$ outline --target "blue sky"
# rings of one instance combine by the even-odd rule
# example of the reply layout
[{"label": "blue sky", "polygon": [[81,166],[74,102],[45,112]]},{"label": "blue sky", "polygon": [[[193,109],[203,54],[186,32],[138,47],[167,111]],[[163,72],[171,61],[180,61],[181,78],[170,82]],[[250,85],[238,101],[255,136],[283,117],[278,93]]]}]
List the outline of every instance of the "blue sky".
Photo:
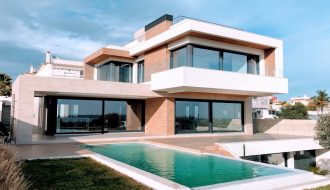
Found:
[{"label": "blue sky", "polygon": [[243,29],[252,32],[282,39],[284,43],[284,72],[289,81],[289,94],[280,96],[283,100],[293,96],[309,95],[314,96],[317,89],[327,89],[330,94],[330,1],[290,0],[201,0],[138,0],[120,0],[115,1],[107,0],[92,1],[76,0],[69,1],[59,0],[48,1],[36,0],[10,0],[12,1],[0,1],[0,72],[4,72],[16,78],[16,76],[28,70],[30,65],[38,66],[44,59],[44,51],[50,50],[59,57],[79,60],[99,48],[110,44],[117,45],[122,45],[132,40],[132,35],[134,31],[144,26],[165,13],[177,16],[182,15],[231,26]]}]

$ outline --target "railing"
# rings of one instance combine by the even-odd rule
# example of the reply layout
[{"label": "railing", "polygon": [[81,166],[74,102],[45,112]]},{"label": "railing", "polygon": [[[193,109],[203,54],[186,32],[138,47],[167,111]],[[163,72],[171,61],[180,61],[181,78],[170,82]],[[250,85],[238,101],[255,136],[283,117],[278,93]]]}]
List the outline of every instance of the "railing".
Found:
[{"label": "railing", "polygon": [[198,22],[203,22],[211,24],[220,26],[229,28],[234,29],[245,31],[242,29],[233,27],[221,24],[211,22],[198,19],[189,17],[183,16],[180,15],[173,19],[172,25],[174,25],[182,21],[187,19],[191,20],[200,21]]},{"label": "railing", "polygon": [[[172,24],[173,25],[174,25],[188,19],[191,20],[200,21],[198,22],[203,22],[211,24],[220,26],[229,28],[233,29],[242,30],[243,32],[243,29],[232,27],[225,25],[211,22],[207,21],[205,21],[198,19],[188,17],[184,16],[182,16],[180,15],[173,19]],[[136,38],[133,39],[139,42],[144,41],[145,39],[145,34],[141,35]]]}]

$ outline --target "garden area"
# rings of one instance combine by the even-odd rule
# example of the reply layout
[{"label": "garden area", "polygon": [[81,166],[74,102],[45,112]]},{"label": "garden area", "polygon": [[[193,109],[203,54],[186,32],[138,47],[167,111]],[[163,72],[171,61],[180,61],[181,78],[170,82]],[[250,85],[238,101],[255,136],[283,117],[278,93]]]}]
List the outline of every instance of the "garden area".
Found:
[{"label": "garden area", "polygon": [[63,189],[77,189],[81,190],[85,189],[98,190],[112,190],[140,190],[149,189],[149,188],[122,174],[89,158],[52,159],[32,160],[26,160],[17,162],[14,157],[14,156],[5,145],[0,144],[0,189],[5,190],[21,190],[32,189],[36,190]]}]

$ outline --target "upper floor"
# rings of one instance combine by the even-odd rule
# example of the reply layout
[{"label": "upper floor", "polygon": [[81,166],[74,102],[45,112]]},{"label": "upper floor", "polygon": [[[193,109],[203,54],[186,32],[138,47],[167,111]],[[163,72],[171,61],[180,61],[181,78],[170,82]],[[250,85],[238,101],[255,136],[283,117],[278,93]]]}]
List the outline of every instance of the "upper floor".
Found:
[{"label": "upper floor", "polygon": [[244,31],[239,29],[184,17],[178,17],[174,19],[172,15],[164,15],[136,32],[133,41],[123,47],[115,46],[108,46],[100,49],[88,56],[84,60],[84,67],[85,79],[134,83],[149,83],[153,91],[158,91],[171,93],[184,92],[213,92],[259,96],[270,95],[276,93],[288,93],[288,81],[283,75],[283,44],[281,40]]}]

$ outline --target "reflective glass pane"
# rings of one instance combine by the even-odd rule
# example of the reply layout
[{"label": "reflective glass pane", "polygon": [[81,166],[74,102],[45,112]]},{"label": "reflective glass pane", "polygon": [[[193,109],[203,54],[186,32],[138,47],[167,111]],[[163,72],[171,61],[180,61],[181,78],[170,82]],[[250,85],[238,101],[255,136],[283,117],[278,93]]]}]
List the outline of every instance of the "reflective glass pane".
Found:
[{"label": "reflective glass pane", "polygon": [[223,70],[228,71],[238,72],[241,73],[247,73],[247,56],[245,55],[238,54],[226,52],[224,52],[223,55]]},{"label": "reflective glass pane", "polygon": [[248,73],[253,74],[259,74],[259,60],[258,56],[250,55],[248,61]]},{"label": "reflective glass pane", "polygon": [[144,61],[142,61],[138,63],[138,76],[136,77],[138,77],[137,81],[139,82],[137,83],[143,83],[144,81]]},{"label": "reflective glass pane", "polygon": [[98,74],[97,75],[97,79],[100,80],[107,81],[111,79],[109,79],[110,69],[110,64],[106,64],[99,66],[97,69]]},{"label": "reflective glass pane", "polygon": [[227,103],[213,102],[212,105],[212,110],[213,116],[212,114],[213,126],[213,131],[242,131],[243,129],[242,116],[242,104],[240,103]]},{"label": "reflective glass pane", "polygon": [[66,133],[83,132],[100,131],[103,123],[102,118],[102,101],[96,100],[85,100],[63,99],[58,99],[57,108],[56,131],[56,133]]},{"label": "reflective glass pane", "polygon": [[126,130],[126,103],[127,105],[126,101],[105,101],[104,104],[104,116],[105,130]]},{"label": "reflective glass pane", "polygon": [[218,70],[220,67],[220,58],[219,51],[212,50],[199,48],[194,47],[193,50],[193,67],[204,68],[209,69],[213,69]]},{"label": "reflective glass pane", "polygon": [[172,68],[175,68],[187,65],[187,47],[183,48],[176,50],[172,52]]},{"label": "reflective glass pane", "polygon": [[131,82],[131,64],[118,64],[119,70],[119,82]]},{"label": "reflective glass pane", "polygon": [[209,113],[208,102],[188,101],[176,101],[175,118],[175,124],[176,132],[180,133],[181,132],[198,132],[209,131]]}]

